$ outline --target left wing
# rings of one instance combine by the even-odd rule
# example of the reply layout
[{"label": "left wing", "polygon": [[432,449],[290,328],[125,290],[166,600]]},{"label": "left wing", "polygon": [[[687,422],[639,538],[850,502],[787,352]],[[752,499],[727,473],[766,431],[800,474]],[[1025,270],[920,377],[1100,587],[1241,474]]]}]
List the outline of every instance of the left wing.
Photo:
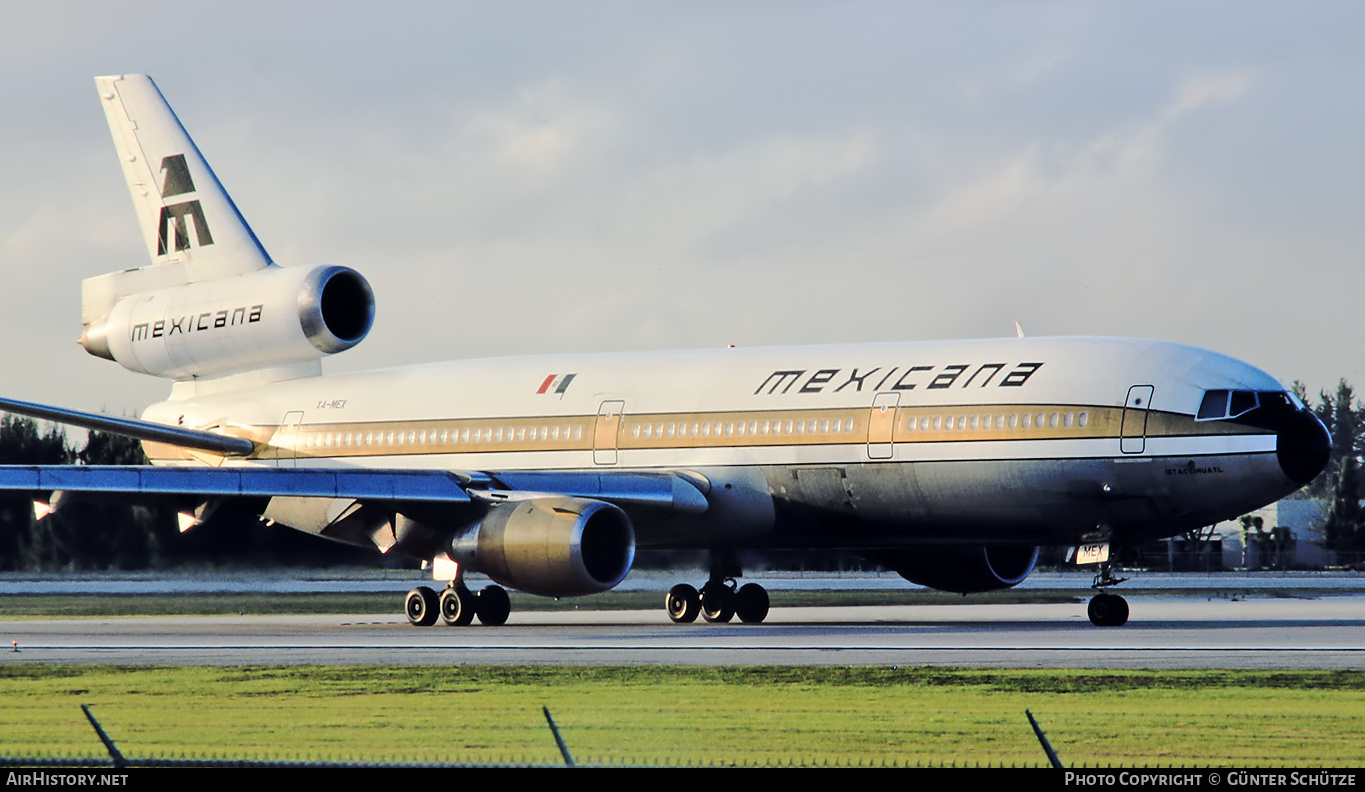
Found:
[{"label": "left wing", "polygon": [[0,466],[0,491],[21,492],[36,495],[55,492],[101,495],[227,497],[303,497],[346,498],[371,501],[417,501],[439,503],[468,503],[471,499],[464,489],[465,483],[454,473],[441,471],[337,469],[281,469],[257,467],[214,468],[202,467],[109,466],[60,465],[56,466]]},{"label": "left wing", "polygon": [[0,491],[40,497],[54,492],[99,496],[182,496],[200,498],[257,497],[333,498],[394,504],[488,504],[551,496],[602,500],[626,508],[649,508],[688,514],[704,514],[710,504],[693,481],[671,472],[531,472],[489,473],[474,471],[339,468],[185,467],[70,465],[0,465]]}]

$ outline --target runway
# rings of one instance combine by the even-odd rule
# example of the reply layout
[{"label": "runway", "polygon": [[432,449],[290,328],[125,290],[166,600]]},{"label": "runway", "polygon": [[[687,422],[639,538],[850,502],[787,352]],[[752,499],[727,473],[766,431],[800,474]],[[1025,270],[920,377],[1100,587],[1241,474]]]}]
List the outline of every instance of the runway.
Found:
[{"label": "runway", "polygon": [[1230,598],[1159,596],[1130,597],[1133,616],[1124,628],[1095,628],[1086,619],[1084,604],[955,605],[821,608],[775,608],[763,625],[671,624],[660,608],[656,611],[571,611],[514,613],[507,626],[413,628],[401,615],[184,617],[0,621],[3,663],[207,665],[290,664],[492,664],[721,666],[726,665],[938,665],[1029,668],[1354,669],[1365,665],[1365,594],[1297,597],[1249,596]]}]

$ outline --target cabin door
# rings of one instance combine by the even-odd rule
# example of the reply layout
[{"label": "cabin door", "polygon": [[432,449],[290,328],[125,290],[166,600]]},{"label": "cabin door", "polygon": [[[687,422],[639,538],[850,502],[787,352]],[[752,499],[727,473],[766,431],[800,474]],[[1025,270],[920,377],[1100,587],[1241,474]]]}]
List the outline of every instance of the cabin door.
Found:
[{"label": "cabin door", "polygon": [[1128,391],[1121,422],[1121,452],[1127,454],[1142,454],[1145,449],[1145,438],[1150,406],[1155,386],[1147,385],[1133,385]]},{"label": "cabin door", "polygon": [[300,429],[303,416],[303,411],[292,411],[285,414],[271,444],[276,447],[276,466],[283,468],[295,468]]},{"label": "cabin door", "polygon": [[893,436],[899,398],[900,393],[880,393],[875,396],[869,417],[867,451],[869,459],[890,459],[893,455]]},{"label": "cabin door", "polygon": [[624,401],[614,400],[612,401],[603,401],[600,405],[594,432],[593,453],[595,465],[614,465],[617,461],[617,450],[618,438],[624,410]]}]

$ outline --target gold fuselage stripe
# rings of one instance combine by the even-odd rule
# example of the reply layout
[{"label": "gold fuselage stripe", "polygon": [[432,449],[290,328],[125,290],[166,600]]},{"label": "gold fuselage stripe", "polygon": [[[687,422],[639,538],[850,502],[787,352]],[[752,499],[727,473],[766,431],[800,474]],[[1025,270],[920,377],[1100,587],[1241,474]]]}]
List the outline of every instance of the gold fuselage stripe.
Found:
[{"label": "gold fuselage stripe", "polygon": [[[1123,406],[1013,405],[940,406],[835,408],[784,410],[519,417],[305,424],[295,427],[255,427],[254,438],[270,438],[255,459],[295,459],[523,451],[594,451],[594,438],[615,439],[614,447],[598,443],[597,450],[676,449],[1077,439],[1120,438]],[[1258,433],[1255,428],[1223,421],[1196,422],[1191,415],[1147,411],[1145,438]],[[148,453],[159,459],[190,458],[185,450],[149,443]]]}]

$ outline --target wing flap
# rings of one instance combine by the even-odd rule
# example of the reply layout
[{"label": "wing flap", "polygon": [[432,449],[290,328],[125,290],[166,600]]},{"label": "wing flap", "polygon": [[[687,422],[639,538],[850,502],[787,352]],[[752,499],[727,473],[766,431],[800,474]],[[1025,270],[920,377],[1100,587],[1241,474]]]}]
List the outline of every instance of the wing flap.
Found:
[{"label": "wing flap", "polygon": [[692,481],[672,472],[641,472],[619,471],[608,472],[586,471],[529,471],[525,472],[498,472],[493,477],[507,489],[490,488],[487,492],[488,499],[503,499],[524,498],[547,494],[602,500],[624,507],[642,507],[687,514],[703,514],[709,509],[709,501]]}]

